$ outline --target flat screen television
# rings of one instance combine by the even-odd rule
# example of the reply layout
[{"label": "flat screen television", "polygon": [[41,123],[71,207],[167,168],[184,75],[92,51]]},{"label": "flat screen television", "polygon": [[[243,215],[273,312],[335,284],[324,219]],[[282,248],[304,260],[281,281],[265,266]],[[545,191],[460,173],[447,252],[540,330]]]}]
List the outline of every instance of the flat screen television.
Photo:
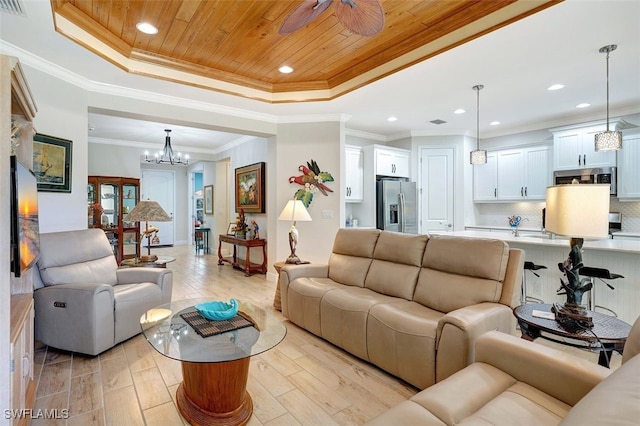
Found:
[{"label": "flat screen television", "polygon": [[37,261],[39,254],[39,231],[37,179],[31,170],[20,162],[15,156],[11,156],[11,180],[10,184],[11,200],[11,269],[15,276],[19,277]]}]

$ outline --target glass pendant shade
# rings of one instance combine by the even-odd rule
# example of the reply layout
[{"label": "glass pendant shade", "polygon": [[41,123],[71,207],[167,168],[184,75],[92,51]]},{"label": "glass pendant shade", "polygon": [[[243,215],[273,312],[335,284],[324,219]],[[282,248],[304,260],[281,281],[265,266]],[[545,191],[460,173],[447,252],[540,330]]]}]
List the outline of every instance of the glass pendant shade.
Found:
[{"label": "glass pendant shade", "polygon": [[479,149],[470,152],[470,163],[473,165],[487,164],[487,151],[485,150],[479,150]]},{"label": "glass pendant shade", "polygon": [[607,113],[606,122],[606,131],[595,135],[595,152],[603,151],[620,150],[622,147],[622,134],[618,131],[610,131],[609,128],[609,53],[617,49],[617,45],[614,44],[605,46],[599,49],[599,53],[606,53],[606,115]]},{"label": "glass pendant shade", "polygon": [[607,130],[607,131],[599,133],[595,135],[595,151],[603,151],[620,150],[622,147],[622,133],[619,131],[611,131]]}]

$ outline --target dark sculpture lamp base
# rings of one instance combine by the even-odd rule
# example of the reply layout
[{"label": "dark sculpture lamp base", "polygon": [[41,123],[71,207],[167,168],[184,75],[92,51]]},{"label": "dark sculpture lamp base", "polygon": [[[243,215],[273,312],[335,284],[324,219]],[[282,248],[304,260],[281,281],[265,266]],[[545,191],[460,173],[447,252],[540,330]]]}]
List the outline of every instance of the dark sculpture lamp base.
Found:
[{"label": "dark sculpture lamp base", "polygon": [[299,257],[294,254],[292,254],[287,258],[285,263],[290,264],[299,264],[302,262]]},{"label": "dark sculpture lamp base", "polygon": [[555,302],[551,309],[555,316],[556,321],[564,328],[572,332],[582,329],[591,328],[594,326],[592,317],[588,315],[588,311],[581,306],[567,303],[559,303]]}]

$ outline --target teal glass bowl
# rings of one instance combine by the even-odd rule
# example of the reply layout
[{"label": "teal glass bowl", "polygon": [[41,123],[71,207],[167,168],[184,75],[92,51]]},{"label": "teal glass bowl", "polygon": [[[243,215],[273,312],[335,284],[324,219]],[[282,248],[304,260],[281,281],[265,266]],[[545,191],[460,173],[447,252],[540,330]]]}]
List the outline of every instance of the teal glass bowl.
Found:
[{"label": "teal glass bowl", "polygon": [[237,300],[232,298],[229,303],[218,301],[212,301],[195,305],[195,309],[205,318],[211,320],[225,320],[233,318],[238,312],[238,304]]}]

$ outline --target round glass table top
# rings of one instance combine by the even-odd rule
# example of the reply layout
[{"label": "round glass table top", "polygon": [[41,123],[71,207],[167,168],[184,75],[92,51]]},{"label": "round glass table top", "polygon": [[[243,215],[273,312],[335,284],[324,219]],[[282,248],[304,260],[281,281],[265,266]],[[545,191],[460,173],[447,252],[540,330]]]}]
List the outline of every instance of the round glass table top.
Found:
[{"label": "round glass table top", "polygon": [[160,353],[172,359],[189,362],[204,362],[208,363],[232,361],[254,356],[272,348],[281,342],[286,334],[286,327],[279,317],[270,312],[246,302],[238,301],[239,307],[239,314],[253,323],[254,325],[202,338],[195,330],[181,315],[196,311],[195,305],[214,300],[211,298],[180,300],[151,309],[141,316],[140,321],[142,332],[149,343]]}]

